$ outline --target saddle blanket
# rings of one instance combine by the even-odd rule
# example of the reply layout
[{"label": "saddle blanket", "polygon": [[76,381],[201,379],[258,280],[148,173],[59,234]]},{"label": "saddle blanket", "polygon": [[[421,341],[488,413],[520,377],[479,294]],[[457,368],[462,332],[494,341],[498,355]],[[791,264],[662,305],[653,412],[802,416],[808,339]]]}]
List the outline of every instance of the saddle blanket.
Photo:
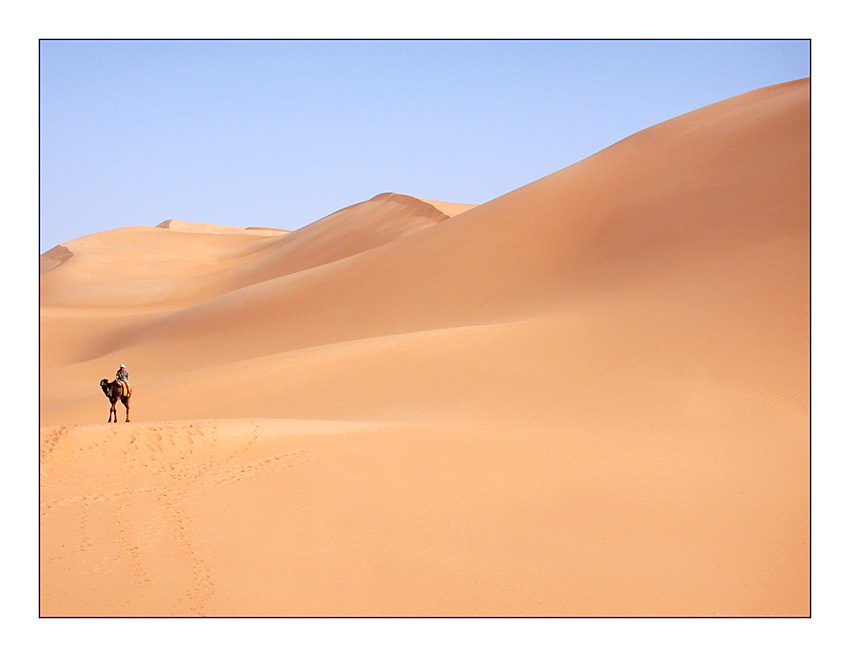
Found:
[{"label": "saddle blanket", "polygon": [[131,388],[129,382],[120,380],[118,382],[122,388],[122,396],[131,396]]}]

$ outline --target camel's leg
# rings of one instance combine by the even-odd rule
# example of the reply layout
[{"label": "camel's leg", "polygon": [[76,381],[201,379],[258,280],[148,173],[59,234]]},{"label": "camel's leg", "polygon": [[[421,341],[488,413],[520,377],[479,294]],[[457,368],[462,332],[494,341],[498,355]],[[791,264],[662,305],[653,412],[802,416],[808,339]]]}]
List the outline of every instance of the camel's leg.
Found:
[{"label": "camel's leg", "polygon": [[116,401],[112,401],[111,404],[108,423],[111,423],[114,415],[116,419],[115,420],[117,423],[117,418],[116,403],[117,399]]},{"label": "camel's leg", "polygon": [[[125,405],[126,409],[126,417],[125,422],[129,422],[129,398],[125,398],[127,399],[122,399],[122,403]],[[116,418],[116,423],[117,421],[117,416]]]}]

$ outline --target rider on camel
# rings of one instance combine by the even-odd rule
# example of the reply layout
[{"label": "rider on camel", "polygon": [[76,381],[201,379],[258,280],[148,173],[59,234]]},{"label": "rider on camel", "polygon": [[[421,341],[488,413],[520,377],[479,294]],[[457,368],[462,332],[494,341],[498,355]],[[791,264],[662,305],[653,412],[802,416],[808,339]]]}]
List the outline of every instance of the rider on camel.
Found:
[{"label": "rider on camel", "polygon": [[126,365],[122,363],[119,369],[116,373],[116,380],[122,382],[122,385],[125,386],[126,390],[129,391],[129,373],[126,368]]}]

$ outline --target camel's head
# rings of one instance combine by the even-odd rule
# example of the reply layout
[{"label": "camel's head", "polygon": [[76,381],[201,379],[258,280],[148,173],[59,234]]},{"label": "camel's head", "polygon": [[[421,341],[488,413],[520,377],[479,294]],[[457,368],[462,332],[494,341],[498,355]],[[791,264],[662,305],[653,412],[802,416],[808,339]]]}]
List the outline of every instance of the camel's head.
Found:
[{"label": "camel's head", "polygon": [[103,388],[107,387],[109,383],[108,380],[108,379],[102,379],[99,385]]}]

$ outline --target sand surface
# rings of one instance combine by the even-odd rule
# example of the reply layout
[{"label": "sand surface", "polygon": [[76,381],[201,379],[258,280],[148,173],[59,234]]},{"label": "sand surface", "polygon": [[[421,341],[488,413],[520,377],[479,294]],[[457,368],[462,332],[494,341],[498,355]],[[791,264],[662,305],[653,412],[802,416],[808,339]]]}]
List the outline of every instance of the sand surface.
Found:
[{"label": "sand surface", "polygon": [[[384,193],[294,231],[169,222],[107,231],[61,244],[41,256],[41,614],[51,616],[801,616],[809,614],[809,81],[801,80],[751,92],[651,127],[550,176],[477,206]],[[97,384],[126,362],[134,389],[129,424],[119,403],[117,424],[106,424],[109,404]]]}]

